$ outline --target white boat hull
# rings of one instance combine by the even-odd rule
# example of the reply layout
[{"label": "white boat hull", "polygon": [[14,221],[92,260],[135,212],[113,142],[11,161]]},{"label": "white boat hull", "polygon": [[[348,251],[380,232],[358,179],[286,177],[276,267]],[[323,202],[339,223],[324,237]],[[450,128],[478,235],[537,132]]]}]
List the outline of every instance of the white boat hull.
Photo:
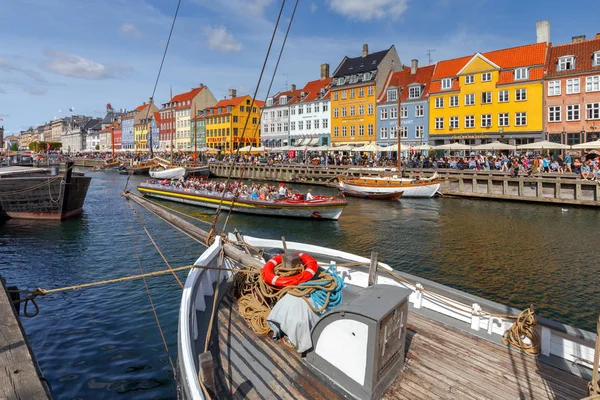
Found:
[{"label": "white boat hull", "polygon": [[[389,194],[397,192],[400,190],[403,192],[402,198],[413,197],[429,198],[434,196],[438,191],[440,187],[440,183],[422,184],[416,184],[414,185],[409,182],[400,186],[401,185],[381,186],[366,186],[352,185],[345,182],[340,182],[340,187],[342,191],[345,189],[360,193],[376,193]],[[395,180],[399,183],[401,180]]]},{"label": "white boat hull", "polygon": [[149,173],[152,178],[161,179],[181,179],[185,176],[186,170],[182,167],[177,167],[175,168],[171,168],[159,171],[150,170]]}]

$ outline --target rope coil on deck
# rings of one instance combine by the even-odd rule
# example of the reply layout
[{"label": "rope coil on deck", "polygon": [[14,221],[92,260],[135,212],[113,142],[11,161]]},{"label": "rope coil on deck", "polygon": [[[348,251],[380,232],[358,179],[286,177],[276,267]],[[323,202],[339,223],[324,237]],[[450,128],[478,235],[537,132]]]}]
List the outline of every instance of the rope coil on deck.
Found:
[{"label": "rope coil on deck", "polygon": [[539,355],[540,351],[540,339],[539,335],[535,329],[536,319],[533,304],[530,307],[522,311],[513,324],[504,334],[501,341],[506,345],[516,348],[528,355],[535,356]]}]

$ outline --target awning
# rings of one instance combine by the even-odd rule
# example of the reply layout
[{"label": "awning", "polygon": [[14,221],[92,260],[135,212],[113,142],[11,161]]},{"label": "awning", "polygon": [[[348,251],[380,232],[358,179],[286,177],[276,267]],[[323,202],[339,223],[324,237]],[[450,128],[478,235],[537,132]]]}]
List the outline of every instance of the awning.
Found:
[{"label": "awning", "polygon": [[320,138],[313,138],[309,140],[306,144],[308,146],[314,146],[318,145],[319,139]]},{"label": "awning", "polygon": [[304,138],[303,138],[299,140],[295,143],[295,146],[301,146],[306,144],[304,143],[308,140]]},{"label": "awning", "polygon": [[332,142],[332,145],[336,146],[349,145],[365,145],[370,143],[370,141],[351,141],[339,142],[335,141],[337,142]]}]

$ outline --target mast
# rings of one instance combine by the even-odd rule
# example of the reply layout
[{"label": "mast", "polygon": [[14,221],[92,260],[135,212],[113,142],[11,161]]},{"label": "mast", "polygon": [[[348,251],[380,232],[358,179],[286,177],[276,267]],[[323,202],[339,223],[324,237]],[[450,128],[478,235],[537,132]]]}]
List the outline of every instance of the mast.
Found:
[{"label": "mast", "polygon": [[198,158],[197,151],[197,127],[196,104],[194,104],[194,112],[193,116],[194,124],[193,123],[194,129],[194,165],[196,168],[197,164],[197,156]]},{"label": "mast", "polygon": [[[170,136],[171,142],[170,146],[171,148],[170,160],[171,166],[173,163],[173,138],[174,134],[173,131],[174,129],[172,125],[172,121],[169,122],[170,126],[170,130],[171,132]],[[172,103],[172,85],[170,85],[170,104],[169,108],[171,109],[173,104]],[[172,113],[172,109],[169,113],[170,117],[169,119],[172,120],[173,116]]]},{"label": "mast", "polygon": [[114,121],[112,125],[111,123],[111,133],[112,151],[112,158],[114,161],[115,156],[114,149],[115,140],[114,142]]},{"label": "mast", "polygon": [[397,136],[397,167],[399,174],[400,176],[402,172],[401,167],[401,102],[402,88],[399,84],[398,89],[398,113]]}]

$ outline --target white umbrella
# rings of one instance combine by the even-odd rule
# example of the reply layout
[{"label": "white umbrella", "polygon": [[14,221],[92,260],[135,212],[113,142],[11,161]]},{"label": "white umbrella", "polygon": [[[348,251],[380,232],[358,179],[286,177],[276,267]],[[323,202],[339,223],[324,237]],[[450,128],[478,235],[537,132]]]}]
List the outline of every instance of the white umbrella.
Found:
[{"label": "white umbrella", "polygon": [[573,145],[570,147],[573,149],[600,149],[600,138],[599,140]]},{"label": "white umbrella", "polygon": [[332,147],[331,150],[336,151],[351,151],[355,150],[355,148],[351,146],[347,145],[341,145],[343,146]]},{"label": "white umbrella", "polygon": [[503,143],[498,141],[493,142],[472,147],[472,150],[516,150],[516,146],[511,145]]},{"label": "white umbrella", "polygon": [[571,146],[552,142],[545,140],[542,141],[536,142],[523,145],[517,147],[518,150],[534,150],[555,149],[559,150],[564,149],[570,149]]},{"label": "white umbrella", "polygon": [[385,152],[397,152],[398,148],[399,147],[395,144],[387,146],[384,147],[381,147],[380,151]]},{"label": "white umbrella", "polygon": [[423,144],[421,145],[415,146],[413,149],[416,151],[426,151],[433,150],[433,146],[432,146],[428,144]]},{"label": "white umbrella", "polygon": [[238,149],[241,152],[264,152],[266,148],[262,147],[256,147],[250,146],[246,146]]},{"label": "white umbrella", "polygon": [[354,148],[353,151],[367,152],[376,153],[374,152],[379,152],[381,151],[381,147],[375,144],[371,144],[373,143]]},{"label": "white umbrella", "polygon": [[328,146],[322,145],[324,146],[319,146],[312,149],[310,150],[319,151],[329,151],[330,147]]},{"label": "white umbrella", "polygon": [[431,149],[436,150],[470,150],[471,146],[459,143],[450,143],[443,145],[435,146]]}]

